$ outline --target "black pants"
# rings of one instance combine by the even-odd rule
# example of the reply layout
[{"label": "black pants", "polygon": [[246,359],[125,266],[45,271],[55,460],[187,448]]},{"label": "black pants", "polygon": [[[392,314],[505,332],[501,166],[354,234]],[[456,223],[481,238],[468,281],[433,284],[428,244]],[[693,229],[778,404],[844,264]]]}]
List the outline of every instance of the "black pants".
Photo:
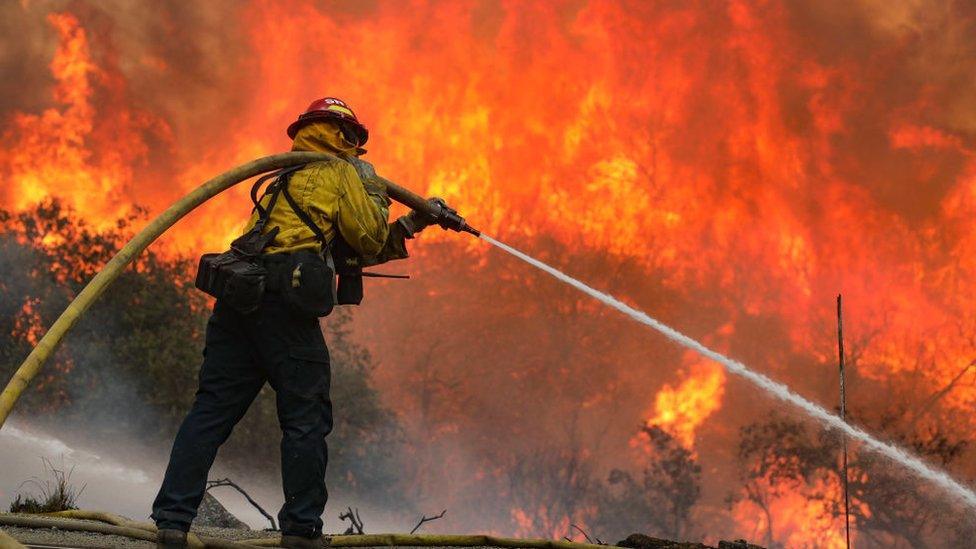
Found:
[{"label": "black pants", "polygon": [[329,356],[317,319],[294,315],[276,294],[266,294],[259,311],[245,316],[218,302],[207,325],[205,356],[199,375],[199,387],[192,407],[177,434],[162,485],[153,505],[152,517],[160,528],[188,530],[203,496],[208,475],[219,447],[227,438],[265,383],[269,381],[277,395],[277,413],[281,429],[281,467],[285,502],[278,516],[282,534],[311,537],[320,536],[323,524],[321,518],[327,498],[325,475],[327,456],[326,435],[332,430],[332,408],[329,396],[330,382]]}]

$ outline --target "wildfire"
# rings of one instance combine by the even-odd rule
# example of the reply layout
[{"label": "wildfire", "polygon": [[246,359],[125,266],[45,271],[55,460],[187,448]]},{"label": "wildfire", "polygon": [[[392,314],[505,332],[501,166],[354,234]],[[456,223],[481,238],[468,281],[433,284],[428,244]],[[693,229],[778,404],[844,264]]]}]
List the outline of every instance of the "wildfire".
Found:
[{"label": "wildfire", "polygon": [[[976,384],[953,381],[976,354],[972,311],[976,310],[976,180],[973,65],[972,13],[960,7],[931,10],[927,3],[855,2],[855,9],[817,1],[803,7],[782,0],[660,3],[607,0],[570,3],[381,2],[368,6],[254,0],[194,8],[186,18],[164,18],[144,42],[128,36],[150,24],[79,2],[57,14],[24,2],[23,17],[44,18],[53,47],[49,85],[23,91],[50,99],[39,109],[3,108],[0,187],[5,209],[20,211],[48,197],[59,196],[97,229],[142,205],[154,216],[198,183],[240,162],[288,148],[283,129],[311,99],[328,93],[348,100],[371,129],[368,158],[381,173],[424,194],[442,196],[488,234],[519,241],[527,250],[589,252],[647,276],[615,293],[673,318],[697,337],[721,336],[735,355],[816,398],[826,398],[820,379],[834,357],[830,304],[835,293],[844,292],[858,378],[880,381],[909,371],[932,393],[956,418],[958,431],[976,435]],[[562,349],[606,342],[589,356],[612,356],[623,373],[606,386],[593,386],[581,402],[611,403],[610,389],[655,382],[656,395],[643,391],[612,424],[625,442],[639,423],[658,424],[701,457],[722,416],[727,380],[721,367],[688,355],[646,367],[646,341],[626,343],[608,329],[560,342],[561,350],[522,364],[505,364],[513,380],[540,363],[571,379],[587,360]],[[221,250],[240,228],[249,208],[246,189],[238,187],[178,225],[161,245],[182,254]],[[776,501],[775,537],[791,545],[813,538],[837,545],[798,496],[784,495]],[[386,313],[372,313],[384,336],[397,318],[413,318],[418,305],[390,290]],[[529,516],[544,516],[549,531],[567,531],[570,518],[516,508],[509,518],[527,533],[543,528]],[[372,339],[372,350],[384,365],[402,362],[404,338]],[[434,232],[413,243],[414,256],[433,255],[458,235]],[[625,279],[609,267],[584,274],[597,286],[609,288]],[[437,433],[457,437],[476,431],[474,414]],[[454,343],[466,360],[492,360],[493,348],[469,351],[470,342]],[[391,401],[410,398],[392,373],[384,385]],[[478,242],[465,241],[473,271],[485,266]],[[756,525],[753,507],[734,512],[740,524]],[[579,402],[566,397],[559,415],[569,417]],[[34,341],[28,303],[23,327]]]},{"label": "wildfire", "polygon": [[536,535],[541,530],[547,533],[549,536],[557,539],[569,535],[571,531],[570,518],[566,516],[562,516],[552,517],[544,504],[532,516],[523,509],[517,508],[511,510],[511,515],[514,522],[518,525],[518,529],[515,534],[516,536],[529,537]]},{"label": "wildfire", "polygon": [[[744,501],[737,504],[733,511],[741,525],[753,525],[755,530],[754,538],[766,542],[773,541],[784,547],[842,549],[846,546],[843,524],[829,518],[823,504],[805,499],[802,486],[797,486],[792,490],[766,494],[761,505],[753,501]],[[840,499],[840,487],[832,484],[829,491]],[[821,479],[815,483],[814,488],[824,490],[824,483]],[[852,540],[852,544],[858,541],[855,534]],[[852,530],[856,532],[856,524],[852,524]]]},{"label": "wildfire", "polygon": [[37,308],[39,304],[37,298],[28,298],[24,304],[16,318],[14,325],[14,333],[15,337],[20,337],[32,345],[36,345],[45,331],[39,314]]},{"label": "wildfire", "polygon": [[51,93],[55,105],[39,114],[15,113],[4,133],[0,161],[5,179],[5,203],[18,210],[51,196],[60,197],[97,225],[111,225],[131,208],[133,198],[130,194],[134,169],[146,155],[146,147],[139,134],[149,126],[149,117],[145,113],[99,108],[94,105],[96,93],[124,93],[124,83],[92,61],[88,36],[76,17],[68,13],[53,13],[46,18],[60,40],[49,69],[57,82]]},{"label": "wildfire", "polygon": [[688,364],[689,373],[682,382],[675,387],[667,384],[656,394],[654,408],[654,415],[646,421],[647,425],[656,425],[671,433],[686,447],[691,448],[695,447],[695,435],[698,428],[714,413],[721,408],[726,376],[725,372],[720,366],[710,362],[703,361],[696,356],[686,355],[685,359]]}]

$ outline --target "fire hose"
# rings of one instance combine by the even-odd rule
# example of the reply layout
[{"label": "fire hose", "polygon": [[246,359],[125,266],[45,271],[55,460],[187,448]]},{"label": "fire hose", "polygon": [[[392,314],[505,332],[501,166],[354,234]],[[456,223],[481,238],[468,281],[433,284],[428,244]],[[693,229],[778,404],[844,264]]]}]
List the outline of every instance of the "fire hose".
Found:
[{"label": "fire hose", "polygon": [[[338,160],[334,155],[316,152],[289,152],[269,156],[246,163],[209,180],[179,200],[153,220],[127,243],[81,291],[52,325],[13,375],[0,395],[0,428],[2,428],[20,396],[57,348],[66,334],[134,259],[167,230],[188,213],[219,193],[241,182],[266,172],[317,161]],[[433,216],[442,227],[481,236],[479,232],[469,226],[454,210],[432,202],[386,179],[378,178],[386,184],[389,197],[413,209]]]},{"label": "fire hose", "polygon": [[[395,546],[430,547],[466,547],[487,546],[511,549],[607,549],[604,545],[557,540],[508,538],[487,535],[417,534],[363,534],[327,536],[331,547],[372,547]],[[113,535],[154,542],[156,538],[156,528],[153,524],[137,522],[109,513],[79,510],[73,510],[34,516],[14,515],[0,515],[0,525],[11,527],[40,528],[53,528]],[[233,541],[190,533],[188,537],[189,548],[226,549],[262,547],[279,547],[280,537],[274,537]],[[24,546],[15,540],[4,543],[3,532],[0,530],[0,549],[19,549]]]}]

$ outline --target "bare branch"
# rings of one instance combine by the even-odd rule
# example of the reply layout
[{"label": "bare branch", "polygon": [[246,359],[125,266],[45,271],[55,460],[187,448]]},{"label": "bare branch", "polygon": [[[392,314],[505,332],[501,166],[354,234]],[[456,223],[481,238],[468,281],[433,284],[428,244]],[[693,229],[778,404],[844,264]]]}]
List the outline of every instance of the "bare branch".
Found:
[{"label": "bare branch", "polygon": [[960,371],[946,386],[929,397],[919,408],[915,418],[925,415],[940,400],[952,391],[956,385],[972,368],[976,367],[976,360],[973,360],[963,367]]},{"label": "bare branch", "polygon": [[[589,534],[587,534],[585,530],[574,524],[569,524],[574,528],[586,538],[586,542],[591,544],[598,545],[605,545],[608,544],[597,536],[595,536],[591,539]],[[567,541],[574,541],[568,538],[563,538]]]},{"label": "bare branch", "polygon": [[364,524],[360,516],[359,517],[358,507],[355,511],[350,507],[348,507],[346,512],[339,514],[339,520],[350,520],[350,525],[344,533],[345,535],[356,534],[361,535],[365,533],[363,528]]},{"label": "bare branch", "polygon": [[274,518],[261,507],[255,500],[250,497],[248,493],[235,483],[228,478],[212,481],[208,481],[206,485],[206,492],[216,487],[229,486],[235,489],[270,522],[272,532],[279,530],[274,519]]},{"label": "bare branch", "polygon": [[421,519],[417,524],[410,532],[411,535],[416,532],[424,523],[439,519],[445,516],[446,512],[446,508],[438,515],[430,517],[426,517],[424,514]]},{"label": "bare branch", "polygon": [[593,544],[593,541],[583,529],[575,524],[571,524],[571,527],[575,529],[582,534],[587,541],[588,543]]}]

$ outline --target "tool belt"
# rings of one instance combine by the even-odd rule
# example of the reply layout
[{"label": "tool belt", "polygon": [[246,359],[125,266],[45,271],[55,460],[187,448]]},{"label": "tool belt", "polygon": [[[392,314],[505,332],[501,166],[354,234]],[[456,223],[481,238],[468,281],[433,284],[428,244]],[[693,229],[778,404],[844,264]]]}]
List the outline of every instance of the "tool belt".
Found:
[{"label": "tool belt", "polygon": [[[298,314],[314,317],[326,317],[339,301],[336,292],[336,271],[328,244],[323,233],[293,199],[287,188],[291,174],[298,170],[300,166],[267,175],[259,179],[251,189],[251,197],[259,217],[253,228],[233,242],[230,250],[219,254],[204,254],[201,258],[195,282],[196,287],[244,314],[257,310],[266,291],[280,293],[291,308]],[[313,231],[321,246],[320,251],[304,250],[286,254],[263,254],[263,250],[272,242],[278,233],[280,227],[274,227],[266,233],[262,232],[280,195],[284,196],[295,213]],[[261,206],[257,193],[262,184],[273,177],[275,181],[265,190],[265,195],[271,193],[267,208]]]},{"label": "tool belt", "polygon": [[205,254],[200,258],[195,284],[198,289],[243,313],[250,313],[258,308],[265,290],[267,271],[262,267],[231,250],[220,254],[214,253]]}]

